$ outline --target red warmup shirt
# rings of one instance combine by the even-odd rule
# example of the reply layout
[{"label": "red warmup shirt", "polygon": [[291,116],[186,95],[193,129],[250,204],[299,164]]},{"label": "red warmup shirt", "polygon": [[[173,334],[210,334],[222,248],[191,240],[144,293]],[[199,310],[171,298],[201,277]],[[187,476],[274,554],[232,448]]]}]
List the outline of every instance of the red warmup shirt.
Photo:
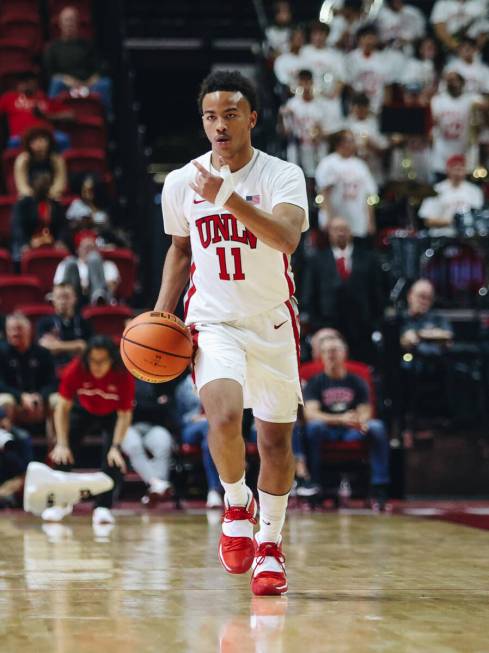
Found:
[{"label": "red warmup shirt", "polygon": [[103,416],[118,411],[127,411],[133,408],[135,393],[135,381],[133,376],[125,369],[117,371],[111,369],[104,377],[97,379],[82,364],[81,359],[77,358],[70,362],[63,371],[59,388],[59,392],[62,397],[70,401],[76,398],[81,406],[91,414]]},{"label": "red warmup shirt", "polygon": [[58,100],[50,100],[43,91],[38,91],[31,97],[17,91],[8,91],[1,96],[0,101],[0,112],[7,116],[9,136],[22,136],[29,128],[38,127],[51,128],[50,123],[34,115],[33,109],[37,107],[44,113],[56,113],[65,109]]}]

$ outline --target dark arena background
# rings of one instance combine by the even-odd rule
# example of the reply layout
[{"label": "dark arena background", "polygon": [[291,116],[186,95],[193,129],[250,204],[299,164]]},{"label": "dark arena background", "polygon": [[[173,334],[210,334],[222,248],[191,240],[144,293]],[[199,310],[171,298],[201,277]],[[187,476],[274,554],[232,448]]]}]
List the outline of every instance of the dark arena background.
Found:
[{"label": "dark arena background", "polygon": [[[489,6],[487,0],[235,0],[0,0],[0,652],[5,653],[220,653],[367,652],[483,653],[489,650],[487,637],[489,494]],[[321,373],[344,383],[333,399],[317,391],[323,413],[343,414],[363,404],[369,418],[359,426],[314,430],[307,403],[294,428],[295,477],[284,534],[290,592],[282,597],[251,597],[248,577],[225,576],[216,557],[224,495],[207,446],[208,425],[188,374],[162,385],[136,381],[134,402],[116,350],[129,319],[154,308],[170,238],[163,231],[161,193],[168,173],[209,150],[196,100],[203,77],[215,70],[238,70],[255,82],[259,98],[258,123],[253,132],[253,146],[302,167],[307,185],[311,223],[292,257],[301,328],[300,374],[306,399],[315,393]],[[58,506],[56,485],[39,511],[23,503],[27,467],[52,473],[53,456],[76,490]],[[83,483],[97,484],[108,469],[107,455],[119,456],[126,468],[113,493],[98,491],[96,509]],[[259,461],[253,416],[246,410],[243,421],[249,485],[255,491]],[[111,439],[124,420],[121,446],[109,451]],[[66,420],[71,420],[70,454],[62,446]],[[71,403],[79,387],[92,408]],[[102,368],[110,385],[97,385]]]}]

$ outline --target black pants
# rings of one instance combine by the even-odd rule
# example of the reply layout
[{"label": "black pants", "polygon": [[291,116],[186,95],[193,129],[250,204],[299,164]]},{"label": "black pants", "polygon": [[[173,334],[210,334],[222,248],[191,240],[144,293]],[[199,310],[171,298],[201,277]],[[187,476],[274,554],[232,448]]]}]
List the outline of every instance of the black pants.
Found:
[{"label": "black pants", "polygon": [[[111,446],[113,437],[114,429],[117,418],[117,413],[111,413],[105,416],[98,416],[90,413],[80,406],[74,403],[70,414],[69,431],[69,444],[76,462],[79,458],[84,436],[102,433],[103,437],[100,468],[106,474],[114,480],[114,488],[107,492],[100,494],[95,497],[95,502],[97,507],[101,507],[112,508],[114,492],[118,493],[122,485],[123,475],[120,469],[115,466],[109,466],[107,459],[107,454]],[[72,465],[63,465],[55,467],[62,471],[70,471]]]}]

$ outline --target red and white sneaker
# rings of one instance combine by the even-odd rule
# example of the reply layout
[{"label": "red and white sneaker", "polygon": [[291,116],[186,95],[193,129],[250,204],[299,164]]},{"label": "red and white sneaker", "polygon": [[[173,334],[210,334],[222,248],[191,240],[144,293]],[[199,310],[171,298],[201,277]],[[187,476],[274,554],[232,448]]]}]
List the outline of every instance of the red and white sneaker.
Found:
[{"label": "red and white sneaker", "polygon": [[223,566],[228,573],[237,574],[246,573],[251,567],[255,553],[255,544],[253,534],[253,528],[256,523],[257,504],[250,490],[250,497],[246,506],[230,506],[225,500],[225,509],[222,521],[222,532],[219,544],[218,557]]},{"label": "red and white sneaker", "polygon": [[256,543],[256,551],[253,563],[253,570],[251,582],[251,588],[254,595],[261,596],[274,596],[281,595],[287,592],[288,586],[285,568],[285,558],[282,552],[281,543],[281,539],[278,543],[270,542]]}]

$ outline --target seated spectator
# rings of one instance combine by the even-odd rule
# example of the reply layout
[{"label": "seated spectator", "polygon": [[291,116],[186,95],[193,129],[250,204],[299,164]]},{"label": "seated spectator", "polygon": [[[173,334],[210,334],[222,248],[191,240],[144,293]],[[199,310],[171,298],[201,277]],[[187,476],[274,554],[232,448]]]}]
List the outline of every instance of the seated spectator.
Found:
[{"label": "seated spectator", "polygon": [[304,60],[301,53],[305,41],[304,30],[300,27],[295,27],[291,34],[289,50],[279,55],[274,62],[274,71],[277,78],[280,83],[287,87],[287,91],[284,95],[288,98],[288,92],[294,92],[297,85],[299,71],[304,68]]},{"label": "seated spectator", "polygon": [[448,321],[440,315],[435,314],[431,311],[434,301],[434,287],[428,279],[420,279],[411,286],[407,297],[408,309],[401,322],[400,339],[401,346],[404,351],[441,354],[444,349],[453,339],[453,331]]},{"label": "seated spectator", "polygon": [[[54,124],[59,121],[73,120],[74,116],[73,112],[67,109],[56,100],[50,100],[46,94],[39,88],[37,76],[29,72],[19,76],[16,90],[5,92],[0,98],[0,115],[6,115],[8,126],[8,137],[7,147],[16,148],[22,146],[22,138],[27,131],[35,128],[52,130]],[[60,131],[54,131],[54,137],[59,150],[66,150],[70,145],[70,140],[67,134]]]},{"label": "seated spectator", "polygon": [[28,464],[32,459],[32,446],[29,434],[25,431],[14,426],[3,408],[0,408],[0,509],[7,507],[20,507],[19,493],[23,486],[24,475]]},{"label": "seated spectator", "polygon": [[458,72],[449,71],[446,76],[446,92],[439,93],[432,98],[431,107],[433,122],[433,145],[432,166],[438,182],[445,178],[446,165],[449,158],[454,155],[469,155],[479,144],[470,142],[474,127],[474,110],[478,109],[482,112],[486,112],[489,104],[479,95],[465,92],[465,80]]},{"label": "seated spectator", "polygon": [[316,21],[310,26],[310,32],[309,43],[302,48],[301,55],[304,61],[303,67],[311,70],[314,75],[314,85],[318,93],[331,98],[338,98],[338,105],[340,95],[346,80],[345,64],[343,55],[338,49],[327,46],[327,41],[330,30],[328,25],[322,22]]},{"label": "seated spectator", "polygon": [[161,386],[136,379],[135,394],[136,401],[133,418],[133,425],[128,428],[121,446],[123,451],[129,459],[132,467],[147,485],[148,491],[142,500],[143,504],[150,505],[166,497],[170,492],[172,488],[170,481],[170,467],[173,444],[172,437],[168,429],[160,425],[166,415],[165,409],[168,404],[168,396],[161,393]]},{"label": "seated spectator", "polygon": [[329,247],[315,253],[308,261],[304,275],[303,290],[303,306],[302,319],[308,322],[313,331],[323,327],[335,328],[345,335],[353,357],[360,361],[371,362],[374,357],[371,336],[377,326],[382,315],[383,303],[380,278],[380,269],[375,255],[353,241],[352,233],[347,221],[342,217],[336,216],[328,224]]},{"label": "seated spectator", "polygon": [[206,508],[219,508],[223,506],[222,492],[223,492],[218,473],[210,453],[207,439],[209,426],[201,405],[199,398],[194,389],[191,376],[187,375],[178,385],[175,392],[175,403],[176,413],[180,418],[181,440],[183,444],[201,445],[202,455],[208,488]]},{"label": "seated spectator", "polygon": [[25,133],[23,139],[24,149],[15,160],[14,169],[14,176],[16,188],[19,196],[32,196],[34,192],[33,187],[33,179],[41,173],[48,173],[51,177],[51,184],[48,195],[51,199],[59,199],[67,189],[67,174],[65,160],[55,152],[54,141],[51,131],[43,128],[34,128]]},{"label": "seated spectator", "polygon": [[96,235],[90,231],[81,231],[75,238],[75,244],[77,248],[77,256],[69,256],[59,263],[54,276],[54,285],[65,283],[72,285],[76,290],[79,301],[95,304],[100,303],[111,303],[116,289],[120,282],[120,276],[117,266],[111,261],[104,261],[96,246]]},{"label": "seated spectator", "polygon": [[459,44],[459,39],[477,20],[483,20],[487,13],[487,6],[485,0],[437,0],[434,4],[430,18],[436,37],[448,51],[456,51]]},{"label": "seated spectator", "polygon": [[310,70],[300,70],[298,74],[298,81],[296,95],[288,100],[285,105],[281,107],[279,115],[280,120],[279,127],[287,139],[287,160],[301,166],[306,177],[314,178],[316,168],[320,160],[326,153],[326,148],[323,138],[322,128],[323,122],[323,106],[321,100],[314,95],[312,74]]},{"label": "seated spectator", "polygon": [[480,188],[466,180],[466,164],[464,155],[454,155],[447,160],[447,179],[435,185],[436,196],[425,199],[419,208],[419,217],[423,219],[425,224],[428,228],[431,236],[443,236],[452,237],[456,235],[454,220],[454,214],[482,208],[484,201],[484,197]]},{"label": "seated spectator", "polygon": [[68,209],[66,215],[72,233],[89,229],[97,235],[97,242],[101,239],[104,244],[110,244],[121,247],[130,247],[128,236],[120,229],[116,229],[111,223],[110,214],[104,184],[92,175],[86,175],[81,183],[80,196],[73,200]]},{"label": "seated spectator", "polygon": [[401,362],[401,411],[404,417],[403,439],[405,447],[411,447],[413,443],[414,429],[415,423],[421,418],[438,410],[440,414],[449,415],[448,402],[453,400],[447,388],[447,366],[449,362],[445,356],[453,338],[453,330],[449,322],[443,317],[433,313],[434,293],[433,285],[427,279],[420,279],[411,286],[407,297],[408,307],[400,322],[400,344],[403,352],[408,352],[409,356],[403,355]]},{"label": "seated spectator", "polygon": [[48,172],[41,172],[34,177],[32,182],[33,188],[33,196],[26,196],[17,201],[13,208],[12,217],[12,256],[14,261],[19,261],[23,252],[28,249],[36,249],[40,247],[66,247],[64,240],[66,236],[66,223],[63,209],[60,204],[49,196],[49,191],[52,186],[52,175]]},{"label": "seated spectator", "polygon": [[49,414],[51,394],[55,393],[57,385],[53,358],[50,352],[44,348],[32,342],[32,328],[28,319],[20,313],[14,313],[6,317],[6,342],[0,343],[0,407],[4,409],[14,425],[26,424],[39,424],[44,422]]},{"label": "seated spectator", "polygon": [[364,93],[368,96],[372,113],[378,114],[383,104],[389,102],[389,85],[396,80],[388,61],[382,53],[378,51],[378,36],[377,29],[372,25],[367,25],[358,31],[358,47],[346,56],[347,82],[353,91]]},{"label": "seated spectator", "polygon": [[73,357],[83,353],[92,334],[90,324],[81,316],[76,307],[77,299],[75,290],[72,285],[66,283],[53,286],[52,301],[55,311],[53,315],[46,316],[40,319],[37,326],[37,332],[38,344],[50,351],[53,356],[56,368],[64,367]]},{"label": "seated spectator", "polygon": [[76,8],[67,6],[60,12],[59,17],[60,38],[51,42],[45,50],[44,59],[44,68],[46,75],[50,80],[49,96],[53,98],[65,90],[75,90],[85,87],[94,92],[99,93],[108,113],[110,114],[112,103],[112,84],[110,79],[102,74],[102,66],[100,62],[93,42],[83,39],[79,37],[79,14]]},{"label": "seated spectator", "polygon": [[321,450],[323,441],[334,442],[338,441],[349,442],[368,438],[370,443],[371,487],[372,507],[381,511],[385,508],[389,479],[389,441],[383,422],[372,418],[372,411],[367,384],[358,376],[348,373],[345,366],[347,355],[347,345],[341,340],[324,339],[321,343],[321,355],[324,367],[324,372],[312,378],[307,384],[304,391],[306,426],[306,435],[309,446],[311,476],[314,483],[322,485],[324,480],[322,476],[322,459]]},{"label": "seated spectator", "polygon": [[392,44],[400,48],[409,47],[413,41],[422,37],[426,30],[426,21],[422,12],[416,7],[401,0],[388,0],[381,7],[377,17],[377,22],[380,41],[384,44]]},{"label": "seated spectator", "polygon": [[[105,523],[114,523],[114,518],[111,512],[114,492],[119,491],[127,467],[120,449],[131,422],[134,399],[134,377],[123,367],[118,350],[110,338],[103,336],[95,336],[89,342],[84,354],[70,363],[62,373],[55,413],[56,444],[49,456],[57,468],[63,471],[69,471],[79,456],[84,436],[90,433],[103,433],[101,469],[114,480],[114,489],[96,496],[94,511],[92,517],[94,525]],[[59,521],[72,512],[72,507],[53,506],[43,511],[42,518],[48,521]]]},{"label": "seated spectator", "polygon": [[331,217],[341,215],[347,220],[354,236],[362,238],[375,233],[375,219],[373,205],[370,198],[377,194],[377,186],[374,179],[365,162],[355,155],[356,151],[355,138],[350,130],[343,130],[333,135],[330,140],[334,152],[321,160],[316,171],[316,182],[317,188],[322,197],[321,209],[319,216],[320,225],[324,226]]},{"label": "seated spectator", "polygon": [[274,3],[274,14],[272,23],[266,28],[266,42],[270,51],[271,58],[274,58],[284,53],[288,52],[292,29],[292,10],[289,2],[285,0],[280,0]]},{"label": "seated spectator", "polygon": [[377,184],[381,185],[384,179],[383,162],[383,156],[389,147],[389,141],[384,135],[380,133],[378,119],[370,111],[370,102],[368,98],[364,93],[354,94],[351,101],[351,109],[347,118],[344,123],[345,128],[349,129],[353,133],[355,140],[357,156],[365,161],[369,168],[371,173]]}]

